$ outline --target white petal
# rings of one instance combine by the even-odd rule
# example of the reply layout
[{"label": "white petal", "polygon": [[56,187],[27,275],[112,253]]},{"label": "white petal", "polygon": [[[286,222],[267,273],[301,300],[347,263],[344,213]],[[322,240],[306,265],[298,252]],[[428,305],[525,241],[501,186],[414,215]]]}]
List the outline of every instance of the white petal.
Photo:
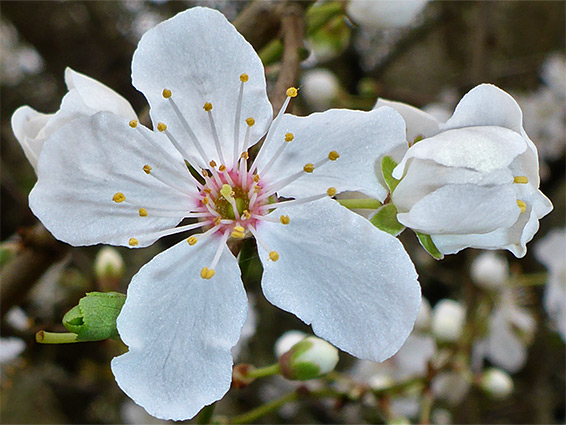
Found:
[{"label": "white petal", "polygon": [[496,126],[506,128],[520,134],[522,133],[522,113],[517,103],[509,94],[495,86],[490,84],[481,84],[469,91],[459,102],[452,117],[446,123],[443,127],[445,130],[465,127],[478,126]]},{"label": "white petal", "polygon": [[218,246],[216,238],[212,237],[205,242],[191,247],[184,241],[157,256],[141,269],[132,280],[128,289],[126,302],[116,322],[121,339],[129,346],[129,352],[112,360],[112,370],[119,385],[134,401],[145,408],[151,415],[165,419],[182,420],[191,418],[203,407],[219,399],[228,391],[231,381],[232,363],[231,348],[237,343],[241,329],[246,318],[247,301],[236,259],[226,248],[216,268],[216,273],[211,280],[202,279],[199,274],[202,267],[210,263]]},{"label": "white petal", "polygon": [[[38,181],[30,195],[30,206],[34,213],[57,238],[73,245],[88,245],[103,243],[128,246],[129,238],[137,238],[140,246],[146,246],[158,239],[150,233],[176,226],[195,203],[191,195],[197,189],[188,178],[188,171],[180,155],[169,145],[164,135],[154,133],[144,128],[139,129],[164,148],[160,151],[135,129],[130,128],[126,119],[106,112],[102,112],[93,116],[76,119],[52,135],[45,143],[38,166]],[[144,173],[143,168],[146,164],[151,166],[153,175],[159,175],[185,192],[175,189]],[[116,204],[112,198],[118,191],[126,195],[126,201]],[[168,210],[176,216],[159,217],[159,210]],[[140,217],[138,208],[146,208],[148,216]]]},{"label": "white petal", "polygon": [[146,96],[151,107],[151,114],[154,125],[161,121],[168,125],[172,134],[183,143],[187,143],[187,150],[194,150],[192,142],[167,100],[162,97],[164,87],[172,91],[172,97],[202,145],[209,159],[219,161],[208,116],[202,107],[207,101],[213,104],[212,112],[227,167],[231,167],[234,147],[234,127],[240,87],[240,74],[247,73],[250,79],[244,85],[239,137],[242,146],[246,128],[245,119],[252,116],[256,121],[251,130],[250,142],[255,144],[265,133],[272,118],[272,108],[267,97],[263,65],[252,47],[235,29],[220,12],[205,8],[196,7],[183,12],[151,29],[142,38],[134,55],[132,66],[133,85]]},{"label": "white petal", "polygon": [[510,322],[506,318],[502,309],[498,309],[494,314],[490,322],[490,334],[487,341],[487,357],[496,365],[505,369],[510,372],[516,372],[524,366],[527,356],[527,348],[514,331]]},{"label": "white petal", "polygon": [[383,99],[379,98],[374,108],[375,109],[384,106],[388,106],[399,112],[405,121],[406,125],[407,139],[412,143],[417,137],[426,138],[435,135],[440,131],[440,125],[435,117],[413,106],[400,102]]},{"label": "white petal", "polygon": [[411,331],[420,305],[420,289],[414,267],[400,242],[395,238],[378,230],[366,220],[327,198],[312,203],[300,205],[285,212],[291,217],[288,225],[266,222],[258,224],[258,232],[270,249],[278,251],[281,256],[277,262],[269,261],[267,252],[260,248],[259,254],[264,267],[262,286],[266,298],[276,306],[293,313],[307,324],[311,324],[315,333],[341,349],[357,357],[374,361],[383,361],[395,353],[400,347]]},{"label": "white petal", "polygon": [[70,92],[76,91],[84,108],[88,108],[92,109],[94,113],[101,111],[107,111],[124,117],[130,120],[136,119],[137,115],[128,101],[113,90],[92,78],[75,71],[70,68],[66,68],[65,73],[65,82]]},{"label": "white petal", "polygon": [[407,339],[397,354],[393,358],[398,369],[402,376],[419,375],[424,375],[426,372],[428,363],[432,358],[436,351],[436,342],[432,336],[412,333]]},{"label": "white petal", "polygon": [[519,155],[527,150],[527,142],[522,136],[510,130],[499,127],[468,127],[459,129],[445,131],[435,136],[422,140],[410,148],[400,164],[394,169],[393,176],[398,179],[402,178],[408,159],[415,158],[432,160],[445,166],[469,168],[485,173],[507,167]]},{"label": "white petal", "polygon": [[429,234],[487,233],[502,227],[507,228],[512,226],[517,220],[521,212],[517,204],[515,190],[512,184],[490,187],[466,184],[443,186],[415,203],[408,213],[400,213],[397,217],[400,223],[414,230]]},{"label": "white petal", "polygon": [[324,193],[330,187],[334,187],[339,191],[358,191],[383,201],[387,195],[386,184],[379,179],[381,158],[400,146],[405,146],[404,122],[399,114],[389,107],[368,112],[344,110],[331,110],[321,113],[315,113],[307,117],[298,117],[291,115],[284,115],[276,131],[269,135],[272,139],[258,168],[261,174],[262,169],[284,142],[286,132],[295,136],[267,174],[268,178],[279,180],[300,171],[306,163],[314,163],[325,158],[332,151],[336,151],[340,156],[337,160],[326,163],[312,173],[305,175],[278,192],[282,196],[296,197]]},{"label": "white petal", "polygon": [[34,169],[36,170],[39,157],[45,139],[38,136],[41,131],[54,114],[44,114],[36,111],[28,106],[22,106],[15,111],[11,119],[11,126],[15,136],[25,153],[26,157]]}]

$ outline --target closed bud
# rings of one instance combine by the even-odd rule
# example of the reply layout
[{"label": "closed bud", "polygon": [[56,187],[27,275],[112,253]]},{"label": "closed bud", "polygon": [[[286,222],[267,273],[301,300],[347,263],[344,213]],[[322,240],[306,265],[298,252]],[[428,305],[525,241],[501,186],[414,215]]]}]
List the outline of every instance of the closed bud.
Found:
[{"label": "closed bud", "polygon": [[290,350],[293,346],[302,340],[308,335],[300,331],[295,330],[291,330],[282,334],[276,341],[274,347],[274,352],[276,357],[279,358],[284,354]]},{"label": "closed bud", "polygon": [[491,397],[495,399],[503,399],[507,397],[512,393],[514,385],[511,377],[507,373],[500,369],[496,368],[490,368],[484,372],[480,380],[480,388],[486,392]]},{"label": "closed bud", "polygon": [[459,303],[455,301],[447,299],[442,300],[434,307],[432,317],[432,332],[439,341],[448,342],[455,342],[461,336],[465,320],[465,308]]},{"label": "closed bud", "polygon": [[509,266],[507,261],[502,257],[492,252],[485,252],[476,257],[472,263],[471,268],[471,278],[477,285],[486,289],[497,289],[504,285],[509,275]]},{"label": "closed bud", "polygon": [[293,380],[307,380],[316,378],[331,372],[335,367],[338,361],[338,350],[333,346],[327,342],[319,338],[313,336],[309,336],[296,343],[293,347],[279,358],[279,362],[281,369],[281,373],[285,378]]},{"label": "closed bud", "polygon": [[122,277],[124,269],[124,263],[121,255],[114,247],[105,247],[100,249],[94,261],[94,272],[103,290],[116,290],[119,282]]}]

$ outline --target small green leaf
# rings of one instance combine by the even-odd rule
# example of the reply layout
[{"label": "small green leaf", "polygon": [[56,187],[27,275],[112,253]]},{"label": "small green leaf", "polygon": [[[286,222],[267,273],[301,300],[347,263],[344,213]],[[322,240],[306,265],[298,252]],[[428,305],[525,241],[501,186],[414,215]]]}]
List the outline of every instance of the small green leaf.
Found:
[{"label": "small green leaf", "polygon": [[398,164],[394,161],[392,157],[386,155],[382,160],[381,167],[382,165],[382,174],[387,185],[389,189],[390,193],[393,193],[400,181],[392,177],[392,173],[394,169]]},{"label": "small green leaf", "polygon": [[114,292],[103,293],[97,292],[92,292],[87,294],[79,302],[79,304],[66,313],[63,319],[63,324],[68,331],[78,335],[77,341],[95,341],[118,337],[116,325],[116,320],[123,306],[126,299],[125,295]]},{"label": "small green leaf", "polygon": [[418,238],[420,243],[425,250],[435,259],[440,260],[444,258],[444,256],[438,249],[433,242],[430,235],[418,232],[415,232]]},{"label": "small green leaf", "polygon": [[397,219],[397,210],[395,206],[391,202],[379,208],[374,216],[370,220],[371,223],[379,229],[392,235],[395,236],[399,235],[405,228]]}]

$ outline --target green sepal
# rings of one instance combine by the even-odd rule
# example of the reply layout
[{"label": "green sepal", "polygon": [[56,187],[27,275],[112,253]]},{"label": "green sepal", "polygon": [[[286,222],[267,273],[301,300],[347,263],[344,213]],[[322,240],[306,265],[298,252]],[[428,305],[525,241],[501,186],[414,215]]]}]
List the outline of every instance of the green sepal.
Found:
[{"label": "green sepal", "polygon": [[316,364],[309,362],[301,361],[301,356],[306,352],[312,348],[313,344],[311,341],[303,340],[294,345],[291,350],[290,364],[292,372],[292,376],[288,379],[299,380],[308,380],[318,378],[320,375],[320,368]]},{"label": "green sepal", "polygon": [[399,164],[389,156],[385,156],[382,160],[381,164],[382,170],[382,174],[387,185],[391,194],[393,192],[399,183],[401,181],[396,179],[392,176],[393,169]]},{"label": "green sepal", "polygon": [[112,292],[103,293],[99,292],[87,293],[79,302],[79,304],[66,313],[62,320],[63,324],[68,331],[77,334],[77,341],[96,341],[118,337],[118,332],[116,326],[116,320],[126,300],[126,296],[123,294]]},{"label": "green sepal", "polygon": [[397,219],[397,210],[395,206],[391,202],[379,208],[374,216],[369,220],[373,225],[379,229],[394,236],[398,236],[405,228]]},{"label": "green sepal", "polygon": [[415,232],[422,247],[434,258],[438,260],[443,260],[444,256],[438,249],[435,245],[430,235],[418,232]]}]

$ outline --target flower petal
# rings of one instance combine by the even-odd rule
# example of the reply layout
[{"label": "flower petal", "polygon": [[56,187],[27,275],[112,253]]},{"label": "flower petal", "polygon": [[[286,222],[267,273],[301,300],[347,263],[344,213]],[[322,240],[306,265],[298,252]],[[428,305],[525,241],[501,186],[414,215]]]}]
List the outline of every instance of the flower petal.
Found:
[{"label": "flower petal", "polygon": [[[505,316],[505,311],[502,309],[498,309],[491,318],[490,323],[490,334],[487,340],[487,351],[486,356],[496,365],[510,372],[516,372],[524,366],[527,356],[527,349],[526,345],[518,336],[514,330],[511,323]],[[532,322],[532,318],[527,315],[526,318]]]},{"label": "flower petal", "polygon": [[380,166],[382,157],[395,149],[406,145],[403,120],[399,114],[389,107],[368,112],[344,110],[331,110],[321,113],[315,113],[306,117],[298,117],[286,114],[282,118],[276,131],[268,137],[273,137],[263,156],[263,161],[258,166],[259,173],[284,142],[286,133],[292,133],[294,138],[266,174],[268,177],[275,176],[279,180],[300,171],[306,163],[314,163],[325,158],[332,151],[336,151],[341,156],[335,161],[325,164],[311,174],[301,177],[278,192],[282,196],[296,197],[323,193],[330,187],[334,187],[339,191],[358,191],[383,201],[387,195],[388,191],[383,180],[378,178],[381,174]]},{"label": "flower petal", "polygon": [[[76,119],[53,134],[44,145],[38,166],[38,181],[30,195],[30,207],[34,213],[57,238],[73,245],[90,245],[100,243],[128,246],[130,238],[136,238],[140,246],[146,246],[158,239],[151,233],[176,226],[195,203],[192,195],[197,190],[189,178],[188,171],[181,157],[169,144],[164,135],[154,133],[144,128],[132,129],[125,118],[106,112],[102,112],[93,116]],[[126,198],[124,202],[113,202],[115,193],[122,193]],[[150,176],[143,171],[144,164],[153,167]],[[141,217],[139,212],[144,207],[149,215]],[[158,176],[176,187],[158,181]],[[157,148],[150,139],[162,148]]]},{"label": "flower petal", "polygon": [[378,230],[366,220],[342,207],[329,198],[300,205],[286,211],[290,218],[289,225],[267,222],[261,222],[257,229],[260,236],[271,249],[277,250],[281,255],[277,262],[270,261],[268,253],[262,249],[258,250],[264,269],[262,284],[264,294],[271,303],[294,314],[306,323],[311,324],[315,333],[345,351],[357,357],[374,361],[383,361],[398,351],[413,327],[420,304],[420,289],[414,267],[402,245],[396,238]]},{"label": "flower petal", "polygon": [[252,47],[235,29],[220,12],[206,8],[196,7],[183,12],[168,20],[163,22],[144,34],[133,57],[132,76],[134,86],[146,96],[151,107],[151,114],[154,125],[161,121],[168,125],[172,134],[182,143],[186,143],[187,150],[194,150],[192,142],[167,99],[163,99],[162,92],[165,88],[172,91],[172,97],[203,147],[208,159],[220,162],[216,152],[213,134],[207,113],[202,108],[207,101],[213,104],[212,113],[227,167],[232,166],[234,146],[234,126],[241,83],[239,75],[246,73],[250,78],[244,85],[239,134],[239,146],[243,146],[243,141],[246,130],[245,118],[252,117],[256,120],[250,132],[250,145],[256,142],[265,134],[273,116],[272,108],[267,97],[263,65]]},{"label": "flower petal", "polygon": [[158,255],[141,269],[134,277],[128,289],[126,302],[116,322],[121,339],[129,346],[129,352],[112,360],[112,370],[119,386],[138,404],[144,407],[151,415],[164,419],[183,420],[191,418],[203,407],[221,398],[229,390],[232,373],[232,363],[231,349],[237,342],[247,314],[247,299],[240,277],[240,271],[236,260],[229,250],[225,249],[215,270],[216,274],[209,280],[202,279],[198,274],[202,266],[209,264],[216,252],[218,238],[211,238],[192,247],[184,241]]},{"label": "flower petal", "polygon": [[527,150],[527,142],[523,137],[516,133],[500,127],[469,127],[445,131],[435,136],[422,140],[411,147],[401,162],[393,171],[393,177],[400,179],[403,175],[408,159],[415,158],[432,160],[445,166],[469,168],[485,173],[507,167],[519,155]]},{"label": "flower petal", "polygon": [[28,106],[22,106],[15,111],[11,119],[11,126],[15,136],[22,148],[26,157],[34,169],[36,170],[39,157],[45,138],[37,138],[41,131],[54,114],[44,114],[36,111],[32,108]]},{"label": "flower petal", "polygon": [[426,138],[437,134],[440,130],[440,124],[435,117],[413,106],[400,102],[383,99],[379,98],[374,108],[375,109],[385,106],[391,107],[401,114],[406,124],[407,139],[411,142],[415,141],[418,138]]},{"label": "flower petal", "polygon": [[408,213],[401,213],[396,216],[400,223],[414,230],[428,234],[488,233],[500,227],[509,228],[518,220],[521,211],[517,204],[516,194],[512,184],[489,187],[478,186],[471,184],[449,185],[441,187],[423,198],[413,205]]}]

